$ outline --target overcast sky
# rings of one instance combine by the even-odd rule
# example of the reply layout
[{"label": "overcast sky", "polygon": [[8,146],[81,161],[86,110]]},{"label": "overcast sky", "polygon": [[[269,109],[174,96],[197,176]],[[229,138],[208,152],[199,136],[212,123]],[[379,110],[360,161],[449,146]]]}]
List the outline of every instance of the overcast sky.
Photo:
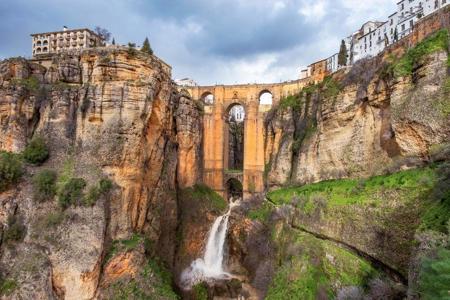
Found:
[{"label": "overcast sky", "polygon": [[219,83],[230,84],[237,83],[274,82],[296,79],[301,67],[337,52],[342,38],[359,28],[361,24],[370,19],[385,20],[390,13],[395,11],[395,0],[174,0],[0,0],[0,59],[12,56],[31,56],[30,33],[60,30],[64,24],[70,28],[88,27],[93,28],[97,25],[106,28],[111,32],[117,43],[123,44],[134,42],[140,45],[147,35],[155,53],[173,67],[173,78],[191,77],[201,85]]}]

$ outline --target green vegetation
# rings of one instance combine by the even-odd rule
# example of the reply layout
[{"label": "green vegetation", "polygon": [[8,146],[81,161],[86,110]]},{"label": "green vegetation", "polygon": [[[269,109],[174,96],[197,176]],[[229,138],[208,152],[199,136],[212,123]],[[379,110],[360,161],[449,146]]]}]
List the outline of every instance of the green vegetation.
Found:
[{"label": "green vegetation", "polygon": [[436,179],[433,183],[433,188],[428,198],[429,198],[424,211],[419,229],[423,231],[426,230],[433,230],[449,234],[449,228],[447,225],[450,217],[450,163],[447,162],[440,165],[433,170]]},{"label": "green vegetation", "polygon": [[104,262],[106,263],[113,257],[118,253],[121,252],[129,251],[134,249],[142,242],[140,241],[146,240],[140,235],[135,233],[128,239],[118,240],[114,240],[110,246],[105,256]]},{"label": "green vegetation", "polygon": [[58,192],[58,199],[59,203],[62,208],[66,208],[71,205],[75,205],[80,204],[83,194],[83,190],[87,184],[83,178],[70,178],[61,188]]},{"label": "green vegetation", "polygon": [[425,258],[422,263],[419,278],[420,278],[419,287],[421,298],[426,300],[441,299],[450,299],[449,289],[450,289],[450,249],[440,249],[435,258]]},{"label": "green vegetation", "polygon": [[193,286],[194,299],[195,298],[197,300],[208,300],[208,293],[207,289],[206,284],[202,282]]},{"label": "green vegetation", "polygon": [[299,110],[301,108],[302,102],[300,97],[298,96],[300,95],[290,95],[281,99],[279,105],[279,109],[281,109],[283,111],[289,108],[291,108],[295,110]]},{"label": "green vegetation", "polygon": [[382,189],[396,189],[418,194],[418,192],[425,190],[429,191],[436,180],[435,170],[432,168],[426,168],[422,169],[416,169],[403,171],[389,175],[377,176],[364,180],[347,179],[324,181],[299,187],[293,187],[276,190],[269,193],[268,197],[277,204],[289,204],[294,198],[303,197],[310,198],[315,195],[325,197],[327,201],[328,206],[338,205],[361,204],[374,201],[377,201],[376,194]]},{"label": "green vegetation", "polygon": [[18,284],[16,280],[12,279],[6,279],[0,278],[0,296],[10,296],[15,289],[17,288]]},{"label": "green vegetation", "polygon": [[35,201],[41,202],[52,199],[56,193],[56,183],[57,175],[55,171],[51,170],[42,170],[33,177],[33,185],[34,197]]},{"label": "green vegetation", "polygon": [[330,76],[328,76],[324,78],[324,79],[321,83],[321,88],[323,92],[323,97],[328,98],[336,97],[342,89],[341,85],[334,79]]},{"label": "green vegetation", "polygon": [[263,223],[267,221],[271,214],[274,207],[274,205],[267,201],[265,201],[257,208],[251,209],[248,213],[248,217],[253,220],[257,220]]},{"label": "green vegetation", "polygon": [[416,64],[425,56],[439,50],[444,50],[448,51],[448,43],[449,35],[447,29],[442,29],[437,32],[426,39],[419,43],[414,47],[410,49],[399,59],[393,62],[392,68],[394,77],[409,76],[412,74],[415,63]]},{"label": "green vegetation", "polygon": [[159,281],[156,285],[155,288],[157,296],[163,297],[166,299],[180,299],[174,292],[171,286],[172,280],[172,276],[170,272],[158,261],[154,259],[150,259],[147,265],[144,269],[143,274],[145,278],[148,278],[151,273],[159,279]]},{"label": "green vegetation", "polygon": [[45,141],[42,137],[38,136],[34,138],[33,138],[27,146],[23,152],[23,156],[26,161],[32,164],[39,165],[46,161],[48,159],[49,155],[49,151]]},{"label": "green vegetation", "polygon": [[128,45],[127,54],[129,58],[133,58],[137,56],[136,44],[134,43],[129,42]]},{"label": "green vegetation", "polygon": [[278,205],[295,203],[304,213],[310,214],[318,207],[336,207],[348,205],[362,205],[375,207],[382,204],[385,193],[395,193],[398,200],[406,203],[421,199],[421,222],[418,230],[432,230],[447,233],[447,223],[450,213],[450,192],[448,188],[450,184],[450,169],[447,163],[435,166],[407,170],[388,175],[375,176],[368,179],[346,179],[325,181],[298,187],[290,187],[277,190],[268,193],[268,198]]},{"label": "green vegetation", "polygon": [[179,299],[171,287],[171,278],[170,273],[166,270],[155,260],[149,260],[148,263],[138,277],[127,281],[120,281],[112,285],[113,291],[112,299],[119,300],[137,299],[148,300],[167,300],[171,299],[175,300]]},{"label": "green vegetation", "polygon": [[448,78],[447,78],[443,86],[443,96],[441,100],[439,102],[439,106],[440,110],[444,116],[448,117],[450,114],[450,77]]},{"label": "green vegetation", "polygon": [[99,197],[108,193],[112,187],[112,183],[111,180],[104,178],[99,181],[98,185],[92,186],[89,189],[87,195],[84,196],[83,201],[84,205],[89,206],[93,206],[99,198]]},{"label": "green vegetation", "polygon": [[13,85],[23,86],[26,89],[31,92],[35,92],[38,91],[39,87],[40,84],[38,79],[34,76],[31,76],[31,77],[24,79],[13,79],[12,82]]},{"label": "green vegetation", "polygon": [[266,299],[270,300],[287,299],[331,299],[335,298],[337,290],[344,286],[364,286],[378,274],[368,263],[356,255],[335,245],[330,242],[317,239],[310,235],[285,228],[273,237],[278,246],[280,253],[279,262],[280,266],[269,288]]},{"label": "green vegetation", "polygon": [[22,164],[18,156],[18,155],[12,153],[0,151],[0,193],[10,187],[10,185],[17,183],[21,177],[23,173],[23,169]]},{"label": "green vegetation", "polygon": [[153,55],[153,51],[150,45],[148,37],[147,36],[143,43],[143,45],[141,49],[141,51],[148,54]]},{"label": "green vegetation", "polygon": [[57,210],[53,212],[49,212],[45,217],[44,220],[44,224],[45,228],[50,228],[55,227],[62,223],[64,220],[66,216],[63,210]]},{"label": "green vegetation", "polygon": [[26,232],[26,228],[21,217],[16,215],[10,215],[8,218],[7,223],[7,227],[4,231],[4,236],[3,238],[5,243],[8,244],[15,241],[22,241],[25,236]]},{"label": "green vegetation", "polygon": [[220,211],[224,211],[227,206],[227,202],[218,194],[206,185],[200,184],[196,184],[194,187],[185,189],[182,191],[189,197],[195,199],[198,201],[203,201],[212,209]]},{"label": "green vegetation", "polygon": [[339,52],[338,57],[338,65],[341,66],[346,66],[347,64],[347,49],[346,44],[344,40],[342,40],[341,43]]}]

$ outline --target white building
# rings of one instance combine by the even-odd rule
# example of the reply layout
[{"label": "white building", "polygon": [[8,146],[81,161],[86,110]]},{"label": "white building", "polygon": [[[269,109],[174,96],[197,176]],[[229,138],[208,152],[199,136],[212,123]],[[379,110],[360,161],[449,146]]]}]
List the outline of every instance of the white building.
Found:
[{"label": "white building", "polygon": [[332,73],[336,72],[340,67],[338,64],[338,53],[336,53],[328,58],[327,57],[326,64],[327,65],[326,67],[328,72]]},{"label": "white building", "polygon": [[177,85],[182,86],[187,86],[191,87],[199,85],[192,79],[188,78],[184,78],[182,79],[175,79],[174,81]]},{"label": "white building", "polygon": [[239,123],[244,121],[245,115],[245,111],[243,106],[239,105],[236,105],[231,108],[229,116],[229,121],[234,120],[234,121]]},{"label": "white building", "polygon": [[32,53],[33,57],[45,54],[50,54],[62,52],[62,51],[89,48],[103,45],[103,41],[100,36],[88,29],[79,29],[69,30],[64,26],[63,30],[54,32],[31,34],[32,40]]},{"label": "white building", "polygon": [[390,15],[386,22],[371,21],[367,22],[356,32],[344,39],[348,52],[348,63],[352,64],[361,59],[375,56],[384,50],[386,46],[392,44],[411,33],[414,25],[422,18],[449,4],[450,0],[402,0],[397,3],[397,11]]},{"label": "white building", "polygon": [[303,79],[307,78],[311,76],[311,67],[301,68],[299,79]]}]

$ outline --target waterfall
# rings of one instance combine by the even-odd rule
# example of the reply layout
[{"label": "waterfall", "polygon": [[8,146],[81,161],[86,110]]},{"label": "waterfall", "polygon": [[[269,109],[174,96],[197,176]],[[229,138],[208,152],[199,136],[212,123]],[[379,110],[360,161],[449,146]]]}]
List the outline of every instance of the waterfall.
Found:
[{"label": "waterfall", "polygon": [[189,289],[196,284],[203,281],[209,281],[215,279],[224,279],[232,277],[229,273],[225,271],[223,267],[224,249],[225,242],[228,226],[228,221],[232,208],[238,204],[238,201],[234,202],[230,198],[230,206],[226,214],[218,217],[214,222],[209,232],[206,246],[203,258],[199,258],[192,262],[190,266],[183,271],[181,275],[181,284],[185,289]]}]

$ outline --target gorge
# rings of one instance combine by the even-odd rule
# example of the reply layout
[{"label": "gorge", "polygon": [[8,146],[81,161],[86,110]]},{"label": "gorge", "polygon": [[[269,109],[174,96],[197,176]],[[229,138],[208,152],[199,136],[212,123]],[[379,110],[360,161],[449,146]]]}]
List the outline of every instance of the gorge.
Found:
[{"label": "gorge", "polygon": [[[400,43],[373,58],[363,60],[315,82],[296,81],[283,83],[185,88],[172,83],[170,66],[153,55],[122,46],[101,47],[54,55],[48,67],[20,57],[0,61],[0,299],[406,299],[446,299],[449,290],[448,283],[450,235],[450,138],[450,18],[448,13],[440,28],[409,45]],[[272,95],[272,104],[259,100],[263,93]],[[230,114],[234,106],[243,115]]]}]

